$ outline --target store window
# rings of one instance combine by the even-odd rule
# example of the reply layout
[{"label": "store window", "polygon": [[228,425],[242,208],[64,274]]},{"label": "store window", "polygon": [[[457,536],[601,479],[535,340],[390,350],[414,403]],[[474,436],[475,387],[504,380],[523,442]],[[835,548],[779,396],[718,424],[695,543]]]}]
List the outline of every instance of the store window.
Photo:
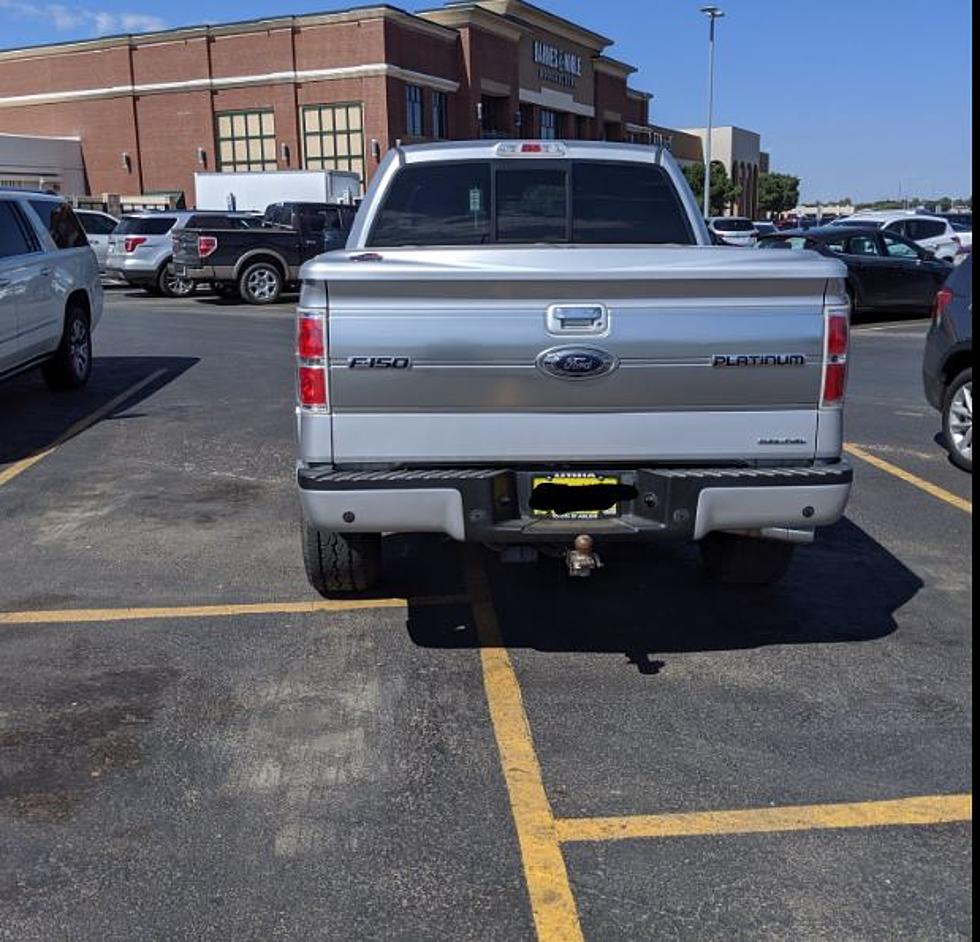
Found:
[{"label": "store window", "polygon": [[421,86],[411,85],[406,85],[406,135],[413,137],[420,137],[424,135],[423,114],[423,95]]},{"label": "store window", "polygon": [[547,109],[542,109],[540,113],[540,135],[541,139],[556,139],[559,135],[560,116],[555,112]]},{"label": "store window", "polygon": [[434,91],[432,94],[432,137],[436,139],[444,139],[448,138],[448,96],[445,92]]},{"label": "store window", "polygon": [[358,173],[363,181],[364,171],[363,111],[360,103],[310,105],[303,107],[301,115],[304,153],[304,165],[307,169],[352,171]]},{"label": "store window", "polygon": [[224,172],[277,170],[274,114],[272,110],[253,110],[255,111],[223,112],[216,114],[218,154],[218,169]]}]

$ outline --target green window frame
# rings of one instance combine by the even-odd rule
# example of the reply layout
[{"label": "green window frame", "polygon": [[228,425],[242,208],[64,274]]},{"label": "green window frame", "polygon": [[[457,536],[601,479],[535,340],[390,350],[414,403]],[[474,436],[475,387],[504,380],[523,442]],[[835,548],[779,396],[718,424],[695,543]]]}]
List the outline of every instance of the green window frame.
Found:
[{"label": "green window frame", "polygon": [[243,111],[224,111],[215,114],[216,130],[216,148],[218,169],[223,172],[257,172],[277,169],[275,127],[274,113],[272,109],[258,109]]},{"label": "green window frame", "polygon": [[363,107],[360,102],[343,102],[306,105],[302,107],[300,121],[303,140],[303,160],[305,169],[350,171],[358,173],[363,184],[365,173]]}]

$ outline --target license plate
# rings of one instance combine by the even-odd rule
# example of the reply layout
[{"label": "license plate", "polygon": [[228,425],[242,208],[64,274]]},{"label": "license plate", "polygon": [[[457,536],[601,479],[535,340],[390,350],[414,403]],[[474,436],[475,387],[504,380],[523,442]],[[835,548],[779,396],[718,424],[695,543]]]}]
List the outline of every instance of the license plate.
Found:
[{"label": "license plate", "polygon": [[[592,486],[604,485],[609,486],[619,485],[619,478],[615,476],[599,475],[584,473],[562,473],[538,476],[532,479],[532,491],[542,484],[552,484],[571,487]],[[614,503],[611,507],[600,509],[576,510],[560,513],[553,510],[532,509],[534,516],[543,516],[561,520],[594,520],[606,517],[617,516],[617,507]]]}]

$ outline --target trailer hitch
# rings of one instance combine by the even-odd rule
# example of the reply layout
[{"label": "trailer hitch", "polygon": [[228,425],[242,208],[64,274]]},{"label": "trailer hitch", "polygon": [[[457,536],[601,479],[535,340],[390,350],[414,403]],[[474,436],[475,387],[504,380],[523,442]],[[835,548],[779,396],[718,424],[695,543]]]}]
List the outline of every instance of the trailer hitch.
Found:
[{"label": "trailer hitch", "polygon": [[575,539],[572,547],[564,554],[569,577],[585,578],[590,577],[593,571],[603,566],[599,556],[594,551],[592,537],[586,534],[580,534]]}]

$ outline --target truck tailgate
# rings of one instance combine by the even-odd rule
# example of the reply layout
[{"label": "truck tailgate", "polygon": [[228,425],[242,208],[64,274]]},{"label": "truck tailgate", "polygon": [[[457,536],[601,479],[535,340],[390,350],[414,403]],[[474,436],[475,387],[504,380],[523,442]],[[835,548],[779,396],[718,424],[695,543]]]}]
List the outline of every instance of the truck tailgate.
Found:
[{"label": "truck tailgate", "polygon": [[387,249],[356,262],[346,253],[332,253],[311,264],[313,277],[328,281],[329,382],[334,463],[619,462],[812,459],[816,452],[824,345],[824,306],[829,283],[836,298],[841,292],[842,265],[811,253],[703,247],[482,247],[477,250]]}]

